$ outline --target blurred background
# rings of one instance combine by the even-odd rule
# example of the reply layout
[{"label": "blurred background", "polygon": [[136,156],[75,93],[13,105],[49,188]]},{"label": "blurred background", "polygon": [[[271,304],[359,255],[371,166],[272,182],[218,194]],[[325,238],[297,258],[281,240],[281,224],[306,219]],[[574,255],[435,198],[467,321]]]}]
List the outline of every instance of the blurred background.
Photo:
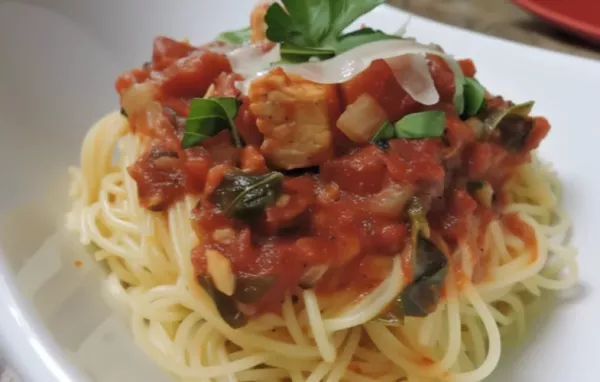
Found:
[{"label": "blurred background", "polygon": [[479,32],[544,48],[596,59],[600,59],[600,38],[594,43],[590,36],[583,38],[559,25],[527,12],[515,3],[520,3],[527,6],[531,9],[536,9],[564,22],[566,18],[577,17],[573,22],[581,21],[597,24],[600,31],[600,0],[523,0],[519,1],[503,0],[388,0],[389,4],[427,18]]}]

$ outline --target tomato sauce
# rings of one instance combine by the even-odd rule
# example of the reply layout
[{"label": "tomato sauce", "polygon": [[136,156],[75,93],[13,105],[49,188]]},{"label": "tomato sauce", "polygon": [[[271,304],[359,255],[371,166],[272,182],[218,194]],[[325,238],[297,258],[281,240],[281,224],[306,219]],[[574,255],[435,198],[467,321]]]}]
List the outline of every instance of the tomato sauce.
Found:
[{"label": "tomato sauce", "polygon": [[[232,71],[226,56],[213,49],[216,44],[198,47],[163,37],[155,39],[152,61],[119,77],[115,86],[125,106],[131,90],[142,84],[150,84],[155,97],[144,107],[128,115],[133,131],[146,139],[144,152],[128,171],[136,182],[141,205],[154,211],[163,211],[187,194],[199,195],[200,201],[193,212],[193,224],[201,244],[193,250],[192,261],[198,276],[208,272],[205,254],[208,249],[218,251],[230,261],[235,275],[239,277],[276,276],[271,287],[252,307],[254,312],[278,311],[286,293],[297,293],[300,286],[315,287],[320,294],[351,290],[358,295],[371,291],[389,274],[393,257],[411,243],[411,224],[406,212],[407,200],[416,196],[426,207],[428,220],[435,237],[445,242],[450,253],[473,232],[484,232],[490,221],[498,216],[499,209],[486,206],[466,189],[469,180],[486,182],[499,192],[518,166],[529,160],[530,153],[548,133],[550,126],[544,118],[532,119],[530,132],[519,151],[509,150],[493,137],[479,139],[471,127],[456,114],[453,103],[454,77],[446,62],[436,56],[429,57],[429,67],[440,97],[439,104],[426,107],[413,100],[395,80],[392,71],[383,60],[375,60],[369,68],[348,82],[331,86],[332,107],[343,110],[366,92],[376,100],[391,121],[395,121],[410,113],[427,110],[442,110],[447,114],[444,137],[424,139],[392,139],[384,146],[353,143],[334,127],[332,134],[336,148],[334,156],[314,168],[284,173],[280,195],[259,214],[249,221],[226,216],[211,197],[228,172],[236,168],[256,176],[270,172],[269,164],[261,151],[263,140],[247,98],[235,86],[242,76]],[[243,148],[234,147],[230,131],[225,130],[205,140],[201,145],[183,150],[181,144],[191,100],[204,95],[210,89],[212,96],[240,98],[241,106],[234,122],[245,143]],[[529,245],[535,244],[534,234],[516,216],[508,215],[501,221]],[[472,60],[463,60],[459,63],[465,75],[472,76],[476,71]],[[506,106],[504,99],[488,97],[488,108],[492,111]],[[411,278],[411,259],[410,255],[402,257],[403,271]],[[481,246],[482,236],[476,236],[471,245]],[[474,263],[485,264],[483,251],[476,251],[481,258]]]}]

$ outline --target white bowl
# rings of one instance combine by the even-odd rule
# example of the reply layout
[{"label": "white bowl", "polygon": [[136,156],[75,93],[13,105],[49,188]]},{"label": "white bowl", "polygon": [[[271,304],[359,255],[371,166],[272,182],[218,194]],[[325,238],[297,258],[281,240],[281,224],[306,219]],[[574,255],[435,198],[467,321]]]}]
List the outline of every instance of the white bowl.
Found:
[{"label": "white bowl", "polygon": [[[232,0],[192,0],[172,2],[153,0],[31,0],[0,2],[0,215],[0,331],[3,351],[26,381],[136,381],[157,382],[170,380],[142,354],[133,343],[126,316],[113,310],[102,297],[102,269],[86,256],[79,245],[54,232],[61,227],[66,205],[66,167],[77,163],[81,140],[90,124],[119,105],[113,82],[122,71],[140,64],[150,56],[153,36],[162,34],[178,38],[189,37],[194,44],[209,40],[220,31],[246,26],[252,1]],[[574,244],[580,249],[581,285],[570,294],[542,300],[544,313],[533,321],[526,344],[506,347],[501,365],[490,380],[541,382],[564,381],[597,381],[600,367],[596,348],[600,342],[600,298],[595,290],[600,284],[596,225],[599,209],[600,181],[595,160],[600,134],[597,115],[600,63],[494,39],[413,17],[408,33],[426,42],[435,42],[459,56],[475,58],[482,82],[495,91],[517,101],[536,99],[536,114],[546,115],[555,127],[540,152],[543,158],[552,161],[565,185],[565,205],[575,223]],[[406,21],[407,15],[390,7],[381,7],[367,17],[366,23],[393,32]],[[85,265],[79,270],[72,262],[83,259]]]}]

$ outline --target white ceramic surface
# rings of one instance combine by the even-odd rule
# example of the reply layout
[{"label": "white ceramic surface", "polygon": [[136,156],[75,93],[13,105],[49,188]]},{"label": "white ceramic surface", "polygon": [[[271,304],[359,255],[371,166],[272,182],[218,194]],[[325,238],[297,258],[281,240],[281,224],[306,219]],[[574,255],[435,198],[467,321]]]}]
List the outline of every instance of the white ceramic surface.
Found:
[{"label": "white ceramic surface", "polygon": [[[121,71],[140,64],[150,56],[152,39],[157,34],[189,38],[195,43],[207,41],[220,31],[246,25],[252,0],[197,0],[175,1],[143,0],[54,0],[0,1],[0,216],[0,335],[3,351],[27,381],[42,382],[95,380],[101,382],[139,381],[150,382],[168,381],[133,344],[124,315],[112,312],[101,297],[101,270],[86,258],[80,246],[56,232],[65,208],[65,166],[77,163],[79,145],[89,125],[118,104],[112,83]],[[414,17],[408,32],[425,42],[435,42],[460,57],[472,57],[477,64],[481,81],[492,90],[516,101],[537,100],[535,113],[549,117],[554,128],[540,151],[544,159],[553,161],[565,186],[565,205],[575,221],[574,244],[580,249],[581,285],[575,291],[542,301],[542,313],[532,322],[527,343],[507,347],[500,367],[490,380],[523,382],[600,381],[598,350],[600,343],[600,284],[596,218],[600,213],[600,184],[595,157],[600,137],[597,115],[600,63],[510,43]],[[388,7],[380,7],[363,21],[387,31],[394,31],[406,21],[406,14]],[[73,267],[74,259],[85,259],[83,270]],[[50,179],[56,185],[42,192]]]}]

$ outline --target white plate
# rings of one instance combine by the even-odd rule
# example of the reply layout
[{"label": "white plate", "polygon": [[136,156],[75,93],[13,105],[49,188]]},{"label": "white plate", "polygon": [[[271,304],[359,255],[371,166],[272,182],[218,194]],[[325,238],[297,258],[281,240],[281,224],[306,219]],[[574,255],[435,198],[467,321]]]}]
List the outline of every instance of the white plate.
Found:
[{"label": "white plate", "polygon": [[[73,259],[83,256],[78,247],[62,241],[44,256],[30,257],[54,230],[62,207],[59,195],[39,201],[40,185],[64,171],[69,164],[76,164],[80,143],[89,125],[118,104],[112,84],[119,73],[150,58],[152,38],[159,33],[179,38],[188,37],[196,44],[210,39],[220,31],[245,26],[253,2],[238,0],[192,0],[172,2],[153,0],[58,0],[0,1],[0,215],[19,207],[19,213],[4,218],[0,236],[0,328],[3,349],[28,382],[83,381],[90,377],[98,381],[162,381],[146,358],[132,345],[126,322],[111,311],[100,299],[100,272],[88,261],[81,271],[72,266]],[[596,222],[600,212],[600,185],[595,158],[600,140],[598,90],[600,86],[600,63],[515,44],[413,17],[408,33],[425,42],[435,42],[460,57],[471,57],[476,61],[481,81],[495,92],[515,101],[536,100],[535,114],[548,116],[554,128],[540,151],[543,158],[553,162],[565,186],[565,205],[576,224],[573,242],[580,250],[581,286],[570,294],[544,300],[554,307],[535,320],[526,344],[506,348],[501,366],[490,380],[535,382],[598,381],[600,377],[597,346],[600,342],[600,308]],[[406,21],[407,15],[390,7],[380,7],[363,21],[387,31],[394,31]]]}]

